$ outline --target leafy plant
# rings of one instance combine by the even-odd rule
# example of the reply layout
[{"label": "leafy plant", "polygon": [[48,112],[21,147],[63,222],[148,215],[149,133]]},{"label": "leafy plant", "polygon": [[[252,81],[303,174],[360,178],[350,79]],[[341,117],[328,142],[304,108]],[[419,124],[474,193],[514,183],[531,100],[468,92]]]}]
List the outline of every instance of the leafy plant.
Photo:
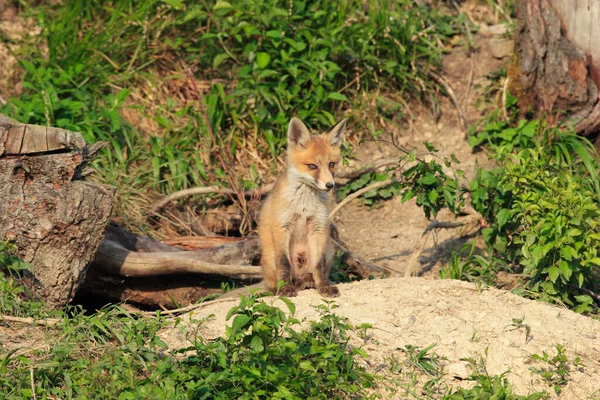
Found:
[{"label": "leafy plant", "polygon": [[497,273],[499,269],[499,261],[483,255],[475,254],[476,246],[476,241],[463,245],[460,252],[453,251],[450,259],[445,267],[440,269],[439,273],[440,279],[454,279],[482,283],[489,285],[493,285]]},{"label": "leafy plant", "polygon": [[521,396],[513,394],[513,389],[505,376],[508,371],[500,375],[490,375],[487,370],[487,360],[488,350],[486,347],[485,355],[477,358],[468,358],[464,360],[469,362],[473,374],[467,379],[475,381],[475,385],[470,389],[459,389],[451,392],[444,396],[444,400],[481,399],[523,400],[536,400],[546,398],[547,394],[543,392],[539,392],[533,393],[527,396]]},{"label": "leafy plant", "polygon": [[547,365],[546,367],[536,368],[531,368],[532,372],[538,374],[546,381],[548,385],[553,387],[553,389],[557,395],[560,395],[563,386],[567,384],[571,366],[578,368],[581,364],[581,359],[577,357],[570,363],[563,345],[558,344],[555,346],[556,350],[556,356],[550,356],[547,352],[543,351],[541,356],[535,353],[531,356],[533,360],[541,362]]},{"label": "leafy plant", "polygon": [[493,251],[509,263],[523,266],[529,290],[540,294],[540,298],[549,301],[561,301],[579,312],[593,311],[594,301],[587,291],[595,288],[597,284],[596,271],[600,261],[597,254],[599,235],[598,219],[600,210],[598,206],[598,170],[597,155],[590,143],[569,131],[564,132],[541,123],[521,126],[537,126],[536,133],[530,140],[520,141],[518,145],[501,143],[496,144],[495,155],[501,167],[491,171],[479,170],[476,178],[470,183],[472,206],[490,222],[490,226],[482,231],[485,240]]},{"label": "leafy plant", "polygon": [[[369,190],[362,195],[365,204],[370,205],[381,199],[385,200],[400,195],[403,202],[416,197],[416,204],[422,208],[428,219],[435,218],[440,210],[446,208],[456,214],[464,204],[463,191],[460,187],[459,177],[464,177],[464,171],[456,170],[453,177],[448,176],[444,171],[444,167],[435,160],[429,161],[417,159],[413,152],[396,147],[406,155],[399,159],[399,170],[407,163],[415,164],[408,169],[393,174],[373,172],[362,175],[338,190],[338,197],[341,199],[358,190],[366,187],[374,182],[381,182],[389,180],[389,186]],[[453,163],[461,163],[452,155],[448,157],[440,158],[446,168],[451,168]],[[438,151],[431,143],[423,142],[431,155],[435,156]]]},{"label": "leafy plant", "polygon": [[321,315],[320,321],[311,323],[310,330],[299,332],[291,328],[300,322],[293,317],[296,308],[289,300],[283,299],[290,313],[290,318],[280,309],[259,300],[264,294],[254,294],[242,298],[239,305],[229,311],[227,318],[233,318],[231,327],[227,328],[226,336],[208,343],[196,342],[194,349],[198,354],[186,359],[183,364],[188,374],[185,383],[189,395],[196,398],[337,398],[355,395],[369,397],[364,389],[374,386],[374,378],[355,363],[354,356],[367,356],[361,349],[348,346],[348,332],[354,329],[346,320],[331,313],[336,306],[329,302],[317,307]]},{"label": "leafy plant", "polygon": [[418,371],[425,374],[430,377],[439,377],[442,371],[442,362],[448,360],[444,357],[434,352],[429,352],[437,345],[434,343],[422,349],[416,346],[410,345],[405,345],[401,350],[407,355],[407,359],[405,361],[405,367]]},{"label": "leafy plant", "polygon": [[366,357],[364,350],[349,345],[349,334],[354,331],[361,335],[369,325],[351,326],[346,319],[334,314],[335,304],[328,302],[316,307],[320,314],[319,320],[312,322],[307,330],[300,330],[298,320],[293,317],[295,306],[289,300],[281,298],[288,308],[289,316],[282,310],[261,300],[264,294],[254,294],[241,298],[239,305],[231,309],[227,318],[233,320],[224,337],[209,341],[197,339],[192,347],[172,353],[166,352],[166,345],[158,335],[158,331],[169,323],[158,314],[156,318],[140,318],[117,306],[104,309],[87,317],[79,308],[70,309],[47,333],[55,338],[49,348],[16,353],[18,349],[0,356],[0,397],[10,399],[36,396],[40,397],[83,398],[117,398],[122,399],[145,398],[282,398],[288,399],[315,398],[345,398],[352,396],[367,398],[376,396],[367,390],[375,385],[376,377],[366,372],[357,362],[356,357]]},{"label": "leafy plant", "polygon": [[[15,316],[26,316],[37,317],[46,316],[50,313],[44,303],[34,300],[33,296],[30,290],[22,284],[22,278],[31,265],[16,256],[16,248],[12,243],[0,241],[0,314],[5,314]],[[0,316],[0,322],[2,321]]]}]

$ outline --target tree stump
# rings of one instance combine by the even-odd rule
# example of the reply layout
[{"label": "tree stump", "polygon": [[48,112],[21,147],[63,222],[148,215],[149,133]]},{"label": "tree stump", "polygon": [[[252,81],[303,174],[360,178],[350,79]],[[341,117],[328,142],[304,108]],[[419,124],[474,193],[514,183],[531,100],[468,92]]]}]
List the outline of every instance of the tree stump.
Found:
[{"label": "tree stump", "polygon": [[56,128],[14,123],[3,116],[0,120],[0,222],[0,240],[13,242],[17,247],[19,257],[30,263],[33,267],[26,277],[34,293],[40,296],[53,308],[62,307],[72,299],[85,274],[87,266],[93,259],[104,237],[104,232],[114,205],[114,188],[83,181],[80,173],[84,167],[90,150],[86,145],[81,134]]},{"label": "tree stump", "polygon": [[[515,60],[509,71],[509,89],[512,94],[517,96],[520,110],[524,113],[534,111],[537,116],[550,112],[565,112],[564,121],[574,125],[577,132],[587,136],[597,132],[600,125],[600,106],[599,97],[600,77],[600,43],[597,39],[600,32],[600,25],[597,18],[600,13],[600,0],[523,0],[515,2],[518,22],[516,37]],[[596,148],[600,144],[597,139]]]}]

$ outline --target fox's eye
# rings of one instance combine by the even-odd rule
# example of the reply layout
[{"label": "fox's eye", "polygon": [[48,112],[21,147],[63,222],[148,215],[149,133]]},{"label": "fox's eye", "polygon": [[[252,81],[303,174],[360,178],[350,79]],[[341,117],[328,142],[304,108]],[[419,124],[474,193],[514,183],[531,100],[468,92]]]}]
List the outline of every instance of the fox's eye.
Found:
[{"label": "fox's eye", "polygon": [[307,165],[309,169],[314,170],[316,170],[318,168],[317,165],[313,164],[309,164]]},{"label": "fox's eye", "polygon": [[329,168],[334,168],[335,167],[335,163],[334,162],[330,162],[329,164]]}]

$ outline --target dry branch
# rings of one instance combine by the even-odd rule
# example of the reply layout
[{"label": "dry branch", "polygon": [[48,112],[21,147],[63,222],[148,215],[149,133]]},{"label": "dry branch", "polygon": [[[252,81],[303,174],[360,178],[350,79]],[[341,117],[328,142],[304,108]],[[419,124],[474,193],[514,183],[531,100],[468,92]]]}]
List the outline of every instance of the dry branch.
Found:
[{"label": "dry branch", "polygon": [[5,315],[0,314],[0,322],[5,321],[17,323],[29,324],[30,325],[51,326],[55,325],[61,322],[61,319],[52,318],[48,318],[36,319],[29,317],[17,317]]},{"label": "dry branch", "polygon": [[351,171],[341,171],[336,174],[336,178],[349,179],[354,179],[359,177],[364,174],[372,172],[383,167],[396,166],[399,162],[398,158],[393,158],[389,159],[383,159],[375,161],[373,164],[368,164]]},{"label": "dry branch", "polygon": [[369,191],[374,189],[378,189],[387,186],[399,181],[396,179],[390,179],[385,181],[376,182],[357,191],[349,195],[340,202],[329,214],[329,218],[332,219],[335,214],[344,206],[353,200],[359,197],[363,194]]},{"label": "dry branch", "polygon": [[457,111],[461,127],[463,131],[467,131],[467,125],[465,117],[459,101],[453,89],[449,83],[441,76],[437,74],[430,70],[429,69],[428,75],[438,83],[443,86],[454,105]]},{"label": "dry branch", "polygon": [[[147,214],[150,216],[154,215],[167,206],[171,202],[194,195],[218,194],[229,195],[235,195],[235,190],[214,186],[206,186],[187,189],[175,192],[158,201],[151,205]],[[336,178],[345,179],[353,179],[363,174],[377,170],[377,169],[398,164],[398,159],[384,159],[360,167],[352,171],[341,171],[336,174]],[[271,183],[256,189],[247,190],[244,193],[246,197],[259,197],[270,192],[275,184]],[[335,182],[338,184],[343,184],[343,182]]]},{"label": "dry branch", "polygon": [[127,277],[142,277],[177,274],[198,274],[215,275],[244,280],[261,277],[260,267],[248,265],[234,265],[220,264],[199,260],[196,252],[165,252],[141,253],[128,250],[118,243],[110,240],[105,240],[101,245],[93,264],[108,274]]},{"label": "dry branch", "polygon": [[408,262],[408,265],[404,276],[407,277],[412,276],[417,268],[418,270],[419,259],[426,247],[427,241],[432,230],[443,228],[450,229],[472,224],[473,223],[482,219],[483,217],[478,213],[473,210],[474,214],[470,214],[453,221],[431,221],[428,225],[415,247]]}]

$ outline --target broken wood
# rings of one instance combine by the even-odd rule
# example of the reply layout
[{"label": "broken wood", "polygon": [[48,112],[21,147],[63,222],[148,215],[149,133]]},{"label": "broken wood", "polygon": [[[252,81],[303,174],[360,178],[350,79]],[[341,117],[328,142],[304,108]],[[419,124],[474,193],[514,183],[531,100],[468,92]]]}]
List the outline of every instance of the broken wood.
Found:
[{"label": "broken wood", "polygon": [[[230,249],[223,249],[213,248],[211,252],[206,251],[174,252],[160,252],[144,253],[128,250],[119,243],[111,240],[105,240],[99,248],[93,266],[111,275],[129,277],[141,277],[184,274],[201,274],[245,280],[261,277],[260,268],[252,265],[241,265],[219,264],[223,252],[230,253]],[[205,261],[208,257],[217,262]]]},{"label": "broken wood", "polygon": [[79,173],[85,165],[87,151],[82,136],[78,133],[31,125],[14,123],[3,117],[0,123],[0,223],[0,240],[12,242],[18,249],[17,256],[30,263],[33,268],[27,272],[26,280],[34,293],[44,299],[50,307],[59,308],[70,302],[85,275],[86,269],[99,247],[114,204],[114,188],[79,180]]}]

